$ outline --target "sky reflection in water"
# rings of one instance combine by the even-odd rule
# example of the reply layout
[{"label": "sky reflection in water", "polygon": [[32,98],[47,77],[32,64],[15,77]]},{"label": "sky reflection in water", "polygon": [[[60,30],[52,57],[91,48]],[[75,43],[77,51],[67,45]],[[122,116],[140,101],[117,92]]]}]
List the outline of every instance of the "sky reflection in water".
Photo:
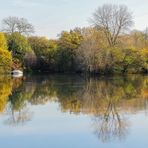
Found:
[{"label": "sky reflection in water", "polygon": [[13,79],[9,77],[0,76],[0,113],[1,111],[0,120],[0,143],[2,148],[30,148],[34,147],[39,148],[47,148],[51,147],[58,148],[99,148],[97,147],[106,148],[132,148],[130,147],[139,148],[144,148],[148,146],[147,135],[148,137],[148,109],[147,111],[148,103],[148,76],[143,76],[137,75],[122,77],[107,77],[109,78],[102,77],[97,79],[95,78],[88,79],[78,76],[63,76],[56,75],[52,76],[34,76],[21,79]]}]

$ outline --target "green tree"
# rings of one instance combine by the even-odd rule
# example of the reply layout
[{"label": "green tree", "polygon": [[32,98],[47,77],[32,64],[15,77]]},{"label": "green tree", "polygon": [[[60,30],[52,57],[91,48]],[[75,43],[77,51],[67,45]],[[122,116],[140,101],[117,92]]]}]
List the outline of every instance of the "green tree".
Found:
[{"label": "green tree", "polygon": [[43,37],[30,37],[29,39],[28,37],[29,44],[30,42],[31,47],[35,54],[36,54],[37,58],[38,66],[37,64],[38,69],[43,70],[54,70],[55,63],[56,61],[55,62],[55,57],[57,49],[57,41],[55,40],[48,40],[47,38]]},{"label": "green tree", "polygon": [[76,60],[76,51],[80,45],[82,40],[82,37],[80,33],[75,31],[72,31],[68,32],[64,31],[60,34],[59,41],[59,45],[58,62],[58,66],[60,71],[65,71],[63,72],[69,71],[71,72],[76,70],[77,61]]},{"label": "green tree", "polygon": [[18,67],[16,66],[20,67],[17,65],[23,65],[24,63],[24,57],[26,53],[31,51],[31,48],[26,37],[17,32],[16,32],[14,33],[13,33],[10,35],[7,34],[7,38],[8,46],[9,51],[11,51],[13,58],[14,64],[14,68]]},{"label": "green tree", "polygon": [[138,52],[140,52],[140,60],[141,58],[143,65],[142,63],[141,69],[142,67],[143,72],[148,72],[148,49],[144,48],[145,49],[142,49]]},{"label": "green tree", "polygon": [[143,64],[144,60],[143,62],[144,59],[141,56],[139,51],[136,49],[132,48],[126,49],[115,48],[110,52],[112,52],[113,60],[113,66],[114,72],[127,73],[137,73],[142,71],[142,69],[144,62]]}]

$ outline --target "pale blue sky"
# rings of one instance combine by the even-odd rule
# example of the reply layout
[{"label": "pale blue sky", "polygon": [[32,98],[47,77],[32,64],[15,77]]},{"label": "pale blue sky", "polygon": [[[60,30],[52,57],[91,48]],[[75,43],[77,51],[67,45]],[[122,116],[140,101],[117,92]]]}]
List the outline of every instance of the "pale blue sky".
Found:
[{"label": "pale blue sky", "polygon": [[134,28],[142,30],[147,26],[148,26],[148,0],[0,0],[0,20],[8,16],[13,16],[24,17],[28,19],[35,27],[37,35],[46,36],[50,38],[55,38],[59,32],[60,33],[63,30],[67,30],[71,29],[75,27],[81,27],[90,25],[88,21],[92,14],[98,6],[100,6],[106,3],[122,4],[126,4],[133,13],[135,22],[135,24]]}]

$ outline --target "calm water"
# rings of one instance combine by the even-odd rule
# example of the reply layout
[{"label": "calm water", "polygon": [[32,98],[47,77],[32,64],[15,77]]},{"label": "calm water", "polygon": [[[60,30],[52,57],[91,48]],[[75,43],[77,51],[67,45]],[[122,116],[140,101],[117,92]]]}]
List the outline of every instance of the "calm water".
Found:
[{"label": "calm water", "polygon": [[52,76],[37,76],[27,77],[20,79],[0,76],[0,147],[5,148],[100,148],[147,148],[148,146],[148,139],[147,141],[148,133],[148,76],[144,76],[136,75],[124,77],[109,77],[107,78],[103,77],[96,79],[88,79],[78,76],[60,76],[56,75]]}]

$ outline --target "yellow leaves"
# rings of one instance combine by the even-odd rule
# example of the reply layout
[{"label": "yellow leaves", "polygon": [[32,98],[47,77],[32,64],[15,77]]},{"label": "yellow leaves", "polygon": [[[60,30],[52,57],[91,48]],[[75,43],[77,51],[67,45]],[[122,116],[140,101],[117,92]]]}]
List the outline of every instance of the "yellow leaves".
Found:
[{"label": "yellow leaves", "polygon": [[11,54],[7,49],[7,42],[5,37],[3,33],[0,32],[0,73],[3,73],[9,71],[7,70],[11,70],[12,61],[12,57]]},{"label": "yellow leaves", "polygon": [[140,50],[142,56],[143,56],[148,58],[148,49],[144,49],[146,48]]},{"label": "yellow leaves", "polygon": [[70,49],[77,49],[81,42],[82,38],[82,35],[81,37],[80,33],[74,31],[66,32],[68,31],[63,31],[60,36],[59,42],[61,47],[63,48]]},{"label": "yellow leaves", "polygon": [[142,48],[144,49],[139,50],[141,58],[143,62],[143,67],[148,70],[148,49]]},{"label": "yellow leaves", "polygon": [[0,32],[0,48],[1,48],[5,50],[7,49],[7,43],[4,33]]},{"label": "yellow leaves", "polygon": [[11,54],[8,50],[4,50],[0,48],[0,73],[3,73],[11,70],[12,62],[12,58]]}]

